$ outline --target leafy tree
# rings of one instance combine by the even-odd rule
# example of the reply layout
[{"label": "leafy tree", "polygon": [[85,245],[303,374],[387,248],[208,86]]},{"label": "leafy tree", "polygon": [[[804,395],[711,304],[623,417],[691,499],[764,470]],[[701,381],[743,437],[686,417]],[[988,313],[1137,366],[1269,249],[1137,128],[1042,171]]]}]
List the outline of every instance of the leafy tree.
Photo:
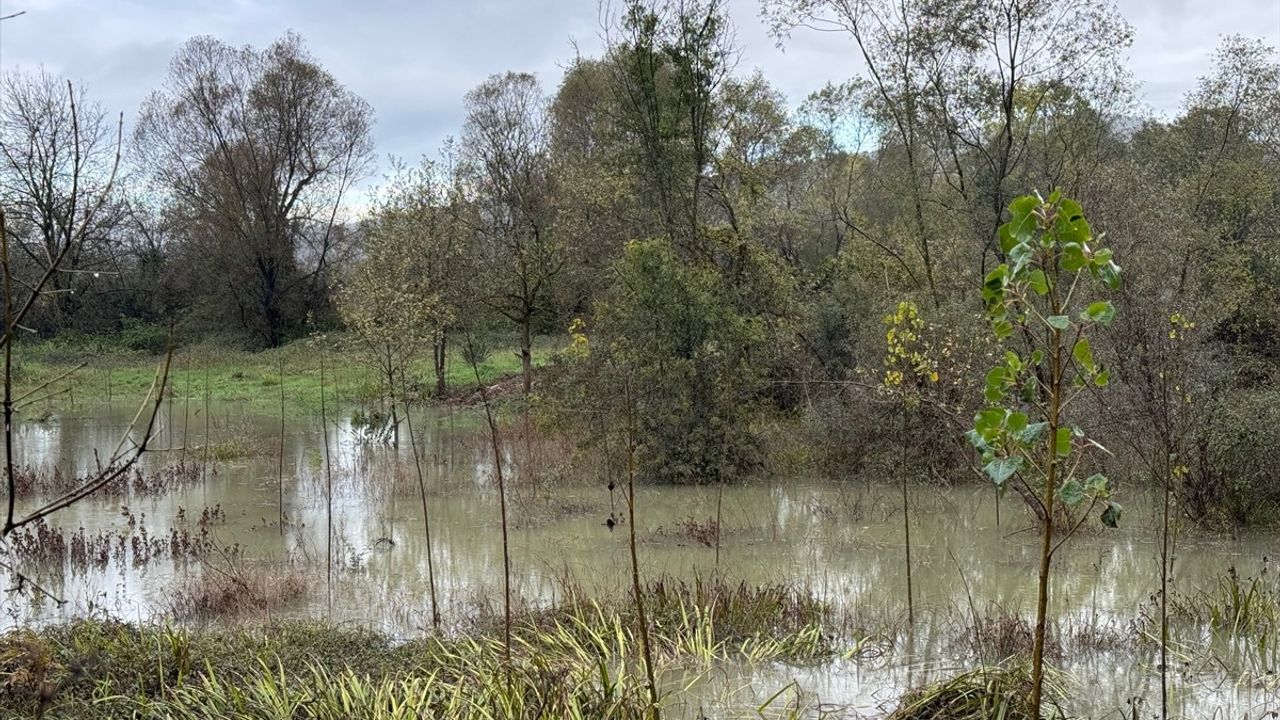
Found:
[{"label": "leafy tree", "polygon": [[635,378],[631,384],[637,463],[641,476],[661,482],[710,483],[744,473],[756,462],[757,444],[747,422],[759,381],[759,368],[751,361],[766,332],[760,320],[740,311],[713,269],[683,262],[674,247],[664,238],[630,242],[616,268],[617,282],[597,307],[594,331],[590,332],[593,362],[626,369]]},{"label": "leafy tree", "polygon": [[923,279],[936,305],[939,301],[937,248],[944,232],[930,216],[929,206],[939,196],[963,211],[983,245],[980,257],[984,267],[991,250],[1002,261],[996,232],[1018,176],[1031,151],[1031,139],[1056,94],[1068,87],[1096,107],[1110,110],[1127,104],[1129,88],[1118,56],[1132,40],[1132,30],[1108,0],[1058,3],[1029,0],[967,0],[960,2],[873,0],[765,0],[765,12],[776,36],[785,37],[798,26],[850,34],[869,75],[863,87],[865,112],[885,130],[880,148],[901,154],[902,193],[908,200],[909,238],[923,267]]},{"label": "leafy tree", "polygon": [[639,236],[665,233],[685,254],[695,257],[705,254],[702,231],[704,225],[703,210],[707,173],[714,154],[719,91],[726,82],[738,55],[724,0],[684,0],[672,3],[649,0],[629,0],[609,28],[608,44],[618,124],[634,146],[632,164],[639,172],[638,192],[656,216]]},{"label": "leafy tree", "polygon": [[472,249],[475,261],[488,269],[488,282],[483,291],[487,304],[518,327],[524,392],[530,392],[532,380],[532,340],[535,321],[550,309],[552,285],[563,269],[566,261],[556,222],[555,173],[550,160],[550,132],[547,101],[533,74],[509,73],[493,76],[466,95],[467,114],[462,136],[462,162],[476,211],[476,232]]},{"label": "leafy tree", "polygon": [[1213,315],[1203,317],[1224,344],[1258,355],[1280,358],[1280,344],[1274,340],[1280,327],[1280,306],[1271,290],[1280,280],[1280,257],[1274,241],[1280,231],[1280,197],[1274,192],[1280,181],[1280,125],[1274,119],[1280,108],[1280,64],[1275,49],[1257,41],[1235,36],[1226,38],[1215,54],[1213,70],[1188,97],[1186,111],[1170,124],[1150,123],[1134,138],[1134,154],[1153,170],[1152,182],[1173,191],[1178,208],[1186,213],[1189,232],[1172,283],[1183,309],[1197,297],[1213,296]]},{"label": "leafy tree", "polygon": [[557,170],[556,197],[558,235],[565,254],[573,260],[565,264],[552,292],[559,327],[578,316],[590,313],[591,303],[606,290],[612,278],[610,267],[621,256],[625,243],[641,228],[644,211],[634,192],[635,186],[628,160],[632,151],[617,121],[618,112],[612,87],[613,75],[609,60],[578,59],[567,69],[550,107],[552,163]]},{"label": "leafy tree", "polygon": [[[449,194],[435,164],[426,160],[416,169],[398,165],[391,181],[374,204],[373,211],[363,224],[363,259],[354,269],[338,296],[344,321],[367,350],[384,381],[387,392],[394,398],[396,389],[403,385],[402,377],[411,362],[426,345],[433,348],[438,393],[444,391],[443,349],[445,334],[458,317],[464,280],[462,248],[450,214]],[[391,403],[393,427],[397,426],[395,402]]]},{"label": "leafy tree", "polygon": [[1001,251],[1007,259],[985,276],[982,293],[995,336],[1007,346],[1003,360],[986,374],[984,397],[989,407],[978,414],[967,436],[983,457],[986,473],[999,489],[1011,484],[1024,496],[1041,521],[1037,606],[1032,659],[1032,707],[1040,708],[1052,558],[1057,550],[1077,531],[1095,505],[1102,504],[1101,522],[1115,528],[1122,508],[1111,499],[1108,478],[1099,472],[1082,478],[1090,452],[1104,447],[1073,422],[1074,405],[1089,387],[1106,387],[1110,372],[1095,360],[1090,340],[1115,317],[1112,302],[1085,297],[1092,279],[1113,290],[1120,284],[1120,269],[1099,236],[1094,236],[1079,204],[1054,192],[1046,200],[1038,195],[1019,197],[1009,205],[1010,221],[1000,227]]},{"label": "leafy tree", "polygon": [[922,400],[921,391],[924,386],[937,383],[939,379],[936,360],[932,359],[923,335],[925,325],[915,304],[909,301],[901,301],[893,314],[885,317],[886,333],[885,373],[882,384],[885,391],[899,403],[898,411],[902,422],[902,432],[899,438],[901,453],[898,468],[902,498],[906,578],[909,623],[914,623],[914,603],[912,583],[912,574],[909,495],[908,491],[909,465],[907,461],[908,448],[912,434],[909,427],[911,411],[919,407]]}]

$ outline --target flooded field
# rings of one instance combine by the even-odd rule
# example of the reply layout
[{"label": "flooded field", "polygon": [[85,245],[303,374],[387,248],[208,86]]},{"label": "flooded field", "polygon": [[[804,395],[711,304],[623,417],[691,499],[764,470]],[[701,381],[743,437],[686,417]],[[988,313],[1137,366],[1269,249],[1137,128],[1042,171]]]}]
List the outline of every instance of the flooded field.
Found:
[{"label": "flooded field", "polygon": [[[234,405],[213,405],[209,411],[180,405],[166,407],[158,437],[165,450],[147,455],[141,483],[128,492],[100,496],[58,514],[46,537],[65,537],[68,550],[58,557],[12,556],[8,559],[67,603],[61,606],[31,593],[4,596],[4,622],[11,626],[92,615],[139,621],[216,622],[183,591],[198,581],[237,578],[251,567],[287,599],[267,615],[311,618],[370,627],[402,639],[431,631],[432,619],[421,499],[409,443],[373,442],[345,410],[322,432],[319,417],[286,421],[280,455],[281,420]],[[636,494],[641,569],[647,578],[693,579],[720,576],[729,583],[783,583],[808,589],[833,607],[844,653],[819,665],[733,664],[663,681],[674,694],[673,715],[719,717],[757,706],[787,686],[811,708],[855,717],[884,715],[905,690],[1002,657],[1003,647],[1018,647],[1019,619],[1034,616],[1036,549],[1028,515],[1015,495],[998,500],[985,486],[912,489],[915,626],[906,623],[901,507],[896,489],[875,479],[780,478],[727,487],[642,486]],[[1135,697],[1147,718],[1159,696],[1154,618],[1159,566],[1154,504],[1122,486],[1126,515],[1119,531],[1086,530],[1057,558],[1054,662],[1071,688],[1069,712],[1091,717],[1133,717]],[[549,605],[569,591],[596,597],[627,597],[630,567],[625,533],[607,521],[625,518],[625,497],[602,477],[593,482],[524,473],[511,447],[514,478],[509,481],[513,592],[525,606]],[[459,409],[414,416],[432,524],[432,557],[441,614],[446,626],[501,607],[502,560],[492,462],[476,411]],[[1189,611],[1175,617],[1174,706],[1182,717],[1257,718],[1280,707],[1273,638],[1213,632]],[[98,454],[115,446],[136,408],[84,404],[19,428],[18,464],[73,478],[93,469]],[[1189,532],[1178,540],[1174,584],[1181,598],[1212,591],[1230,572],[1274,590],[1275,541],[1267,535],[1216,536]],[[333,547],[326,544],[330,482]]]}]

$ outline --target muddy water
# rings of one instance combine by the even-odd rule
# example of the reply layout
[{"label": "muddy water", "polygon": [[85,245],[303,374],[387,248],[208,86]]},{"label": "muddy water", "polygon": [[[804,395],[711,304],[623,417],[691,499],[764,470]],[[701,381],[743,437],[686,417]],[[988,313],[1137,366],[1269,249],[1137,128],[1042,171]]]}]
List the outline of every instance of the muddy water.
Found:
[{"label": "muddy water", "polygon": [[[806,706],[840,706],[857,715],[874,716],[890,709],[901,690],[972,665],[979,649],[963,629],[974,614],[1033,614],[1037,549],[1027,516],[1012,496],[998,503],[990,490],[976,488],[912,490],[916,626],[906,632],[901,500],[893,487],[863,480],[788,479],[722,488],[708,487],[643,487],[638,490],[640,557],[645,574],[691,578],[717,570],[716,552],[683,528],[716,517],[718,498],[724,524],[718,570],[732,581],[802,583],[831,601],[847,621],[854,641],[865,635],[893,646],[881,655],[818,665],[721,668],[713,680],[695,684],[685,709],[691,717],[729,715],[732,707],[753,707],[788,683]],[[202,573],[229,571],[234,566],[302,567],[311,580],[305,598],[284,613],[371,626],[406,637],[431,625],[422,511],[407,441],[398,452],[365,439],[347,414],[330,423],[326,437],[317,417],[286,422],[283,483],[279,483],[279,420],[232,405],[214,405],[208,417],[208,444],[240,443],[242,456],[216,462],[199,482],[160,497],[112,497],[84,502],[57,515],[53,525],[68,529],[125,531],[124,505],[156,537],[216,506],[226,517],[210,526],[217,543],[241,547],[240,559],[217,557],[199,562],[160,561],[137,567],[126,558],[95,570],[23,568],[68,602],[63,606],[5,596],[4,619],[8,625],[95,614],[145,621],[170,611],[174,589]],[[1058,663],[1074,686],[1072,712],[1097,717],[1131,716],[1130,698],[1145,697],[1144,717],[1157,710],[1158,680],[1150,644],[1134,641],[1134,623],[1153,612],[1158,566],[1153,505],[1130,492],[1122,530],[1085,530],[1058,556],[1053,598],[1065,640]],[[502,557],[491,462],[474,412],[416,416],[430,505],[438,594],[446,619],[500,603]],[[624,527],[612,531],[603,524],[612,511],[623,517],[624,497],[599,483],[526,483],[518,476],[510,487],[514,591],[524,602],[550,602],[570,582],[602,596],[626,592],[629,568]],[[1219,645],[1198,629],[1186,628],[1187,652],[1176,654],[1175,706],[1181,716],[1255,717],[1280,706],[1274,675],[1275,650]],[[94,404],[20,427],[17,462],[82,475],[117,443],[135,408]],[[1189,536],[1180,539],[1175,583],[1185,593],[1210,588],[1230,566],[1243,575],[1256,575],[1277,549],[1271,537],[1258,534],[1237,537]],[[183,449],[206,444],[203,409],[177,406],[163,415],[157,440],[168,449],[145,458],[152,470],[183,459]],[[332,483],[333,562],[332,581],[326,579],[326,489]],[[325,471],[326,439],[332,471]]]}]

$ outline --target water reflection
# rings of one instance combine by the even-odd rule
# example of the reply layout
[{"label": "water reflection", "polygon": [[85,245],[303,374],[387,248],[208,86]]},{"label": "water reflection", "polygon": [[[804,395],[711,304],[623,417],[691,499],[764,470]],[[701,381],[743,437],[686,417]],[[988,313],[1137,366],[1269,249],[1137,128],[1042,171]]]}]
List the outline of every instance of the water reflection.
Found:
[{"label": "water reflection", "polygon": [[[117,496],[81,503],[55,516],[54,526],[91,532],[124,528],[123,505],[154,535],[167,533],[182,509],[188,518],[217,505],[227,518],[212,530],[219,544],[240,546],[245,561],[305,563],[313,588],[288,614],[364,624],[404,638],[430,626],[426,549],[408,442],[398,450],[366,443],[348,416],[331,423],[334,585],[326,589],[326,481],[320,419],[290,420],[286,426],[283,485],[279,480],[279,419],[219,403],[206,421],[201,408],[165,408],[159,433],[172,449],[147,456],[144,465],[153,471],[205,445],[244,440],[248,454],[219,462],[199,483],[160,497]],[[888,707],[904,688],[946,676],[974,662],[972,642],[962,630],[967,619],[995,608],[1031,616],[1037,555],[1035,535],[1014,499],[1005,499],[1000,513],[989,489],[918,488],[913,493],[917,623],[910,648],[900,636],[886,657],[803,668],[780,666],[727,669],[718,681],[743,693],[796,681],[806,697],[872,714]],[[725,487],[720,572],[733,581],[803,583],[833,603],[854,628],[902,627],[904,582],[899,501],[893,489],[859,483],[790,479]],[[1150,652],[1133,650],[1133,624],[1153,597],[1159,565],[1152,510],[1130,494],[1125,527],[1117,531],[1086,530],[1058,556],[1053,598],[1063,633],[1078,629],[1113,635],[1115,647],[1061,657],[1057,662],[1082,684],[1072,711],[1098,715],[1124,708],[1132,696],[1158,697],[1158,679]],[[430,497],[437,590],[446,618],[495,602],[501,585],[502,559],[489,453],[477,434],[481,418],[461,409],[455,417],[433,412],[415,420]],[[600,486],[525,487],[518,478],[511,486],[514,592],[526,603],[551,603],[568,582],[604,596],[626,593],[629,570],[625,532],[611,532],[601,523],[621,500]],[[223,560],[158,562],[136,568],[126,557],[97,570],[39,569],[30,574],[69,602],[65,606],[9,595],[2,599],[9,625],[104,613],[140,622],[169,611],[174,588]],[[715,551],[677,531],[682,521],[715,517],[716,487],[643,487],[638,490],[640,552],[645,574],[690,577],[715,571]],[[18,434],[17,463],[84,475],[95,467],[94,449],[110,451],[132,418],[132,408],[85,407],[43,423],[26,423]],[[1180,666],[1175,698],[1186,715],[1254,716],[1277,703],[1270,667],[1253,659],[1253,680],[1199,660]],[[1272,544],[1266,535],[1244,534],[1236,538],[1193,536],[1180,543],[1175,582],[1182,590],[1209,587],[1229,565],[1246,574],[1259,572]]]}]

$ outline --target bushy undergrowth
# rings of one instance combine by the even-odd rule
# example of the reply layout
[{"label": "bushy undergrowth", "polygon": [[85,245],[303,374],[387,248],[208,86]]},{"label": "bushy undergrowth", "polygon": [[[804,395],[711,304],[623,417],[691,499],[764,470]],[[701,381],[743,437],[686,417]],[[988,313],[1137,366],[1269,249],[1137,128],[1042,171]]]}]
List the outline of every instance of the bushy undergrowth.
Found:
[{"label": "bushy undergrowth", "polygon": [[1280,484],[1276,483],[1276,468],[1280,466],[1280,390],[1261,391],[1251,389],[1231,393],[1209,407],[1196,438],[1194,460],[1181,486],[1181,495],[1191,518],[1199,523],[1216,526],[1263,525],[1280,521]]}]

